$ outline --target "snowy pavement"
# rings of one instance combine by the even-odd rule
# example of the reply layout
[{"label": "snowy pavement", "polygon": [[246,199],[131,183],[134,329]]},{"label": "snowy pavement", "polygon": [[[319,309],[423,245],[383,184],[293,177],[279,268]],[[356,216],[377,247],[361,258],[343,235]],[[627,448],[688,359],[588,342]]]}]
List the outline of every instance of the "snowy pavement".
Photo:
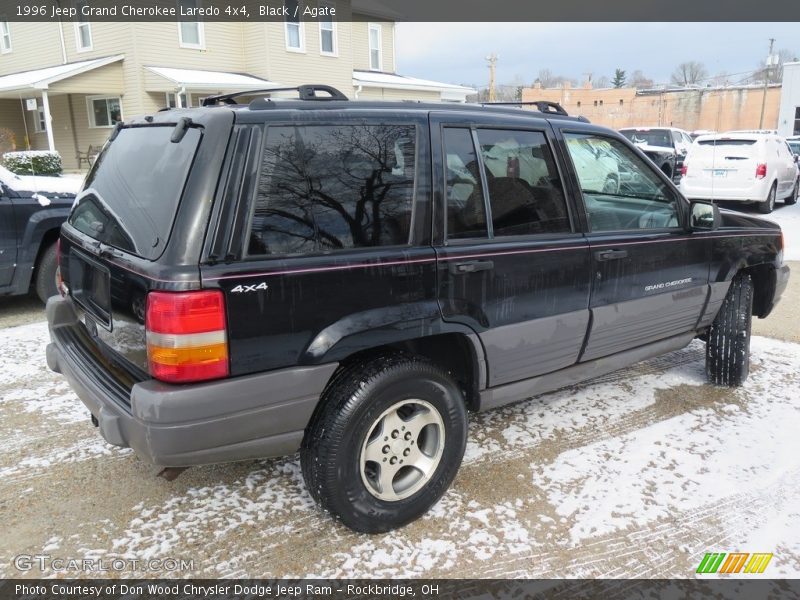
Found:
[{"label": "snowy pavement", "polygon": [[[743,212],[767,219],[776,222],[781,226],[784,236],[784,260],[800,260],[800,203],[792,205],[786,205],[781,202],[777,203],[774,211],[768,215],[760,215],[751,207],[744,208]],[[726,208],[736,209],[738,207],[726,205]]]},{"label": "snowy pavement", "polygon": [[43,361],[47,326],[40,322],[2,330],[0,353],[0,523],[0,577],[20,576],[11,559],[21,553],[84,558],[175,558],[194,561],[193,570],[173,574],[180,576],[229,577],[331,576],[336,577],[692,577],[705,552],[773,552],[767,575],[800,577],[800,393],[800,344],[753,337],[751,378],[741,389],[714,388],[704,382],[702,342],[590,382],[503,409],[472,417],[465,461],[453,486],[426,517],[401,530],[378,536],[356,535],[318,511],[304,487],[296,457],[190,469],[171,483],[155,477],[156,469],[143,464],[131,452],[106,445],[89,422],[88,414],[61,377],[48,371]]}]

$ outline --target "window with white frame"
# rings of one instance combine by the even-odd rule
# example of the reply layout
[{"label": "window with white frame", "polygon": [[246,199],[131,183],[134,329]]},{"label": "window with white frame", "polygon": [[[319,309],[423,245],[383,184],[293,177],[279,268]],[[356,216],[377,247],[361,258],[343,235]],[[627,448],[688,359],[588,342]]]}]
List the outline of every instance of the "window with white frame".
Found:
[{"label": "window with white frame", "polygon": [[0,21],[0,52],[4,53],[8,53],[12,51],[10,28],[8,21]]},{"label": "window with white frame", "polygon": [[300,8],[298,0],[284,0],[284,4],[287,14],[285,21],[286,50],[300,52],[305,52],[304,33],[304,25],[300,18]]},{"label": "window with white frame", "polygon": [[[85,52],[93,49],[93,45],[91,29],[91,24],[86,21],[77,21],[74,23],[77,52]],[[81,14],[82,8],[86,4],[86,0],[76,0],[75,5],[78,14]]]},{"label": "window with white frame", "polygon": [[[196,22],[180,21],[178,24],[179,34],[179,44],[181,48],[205,49],[204,28],[203,22]],[[192,10],[196,8],[200,8],[202,4],[201,0],[178,0],[179,9],[183,8]]]},{"label": "window with white frame", "polygon": [[[166,106],[169,108],[174,108],[178,107],[176,99],[176,93],[166,92]],[[180,95],[180,106],[183,108],[190,107],[190,100],[187,95],[188,94],[184,93]]]},{"label": "window with white frame", "polygon": [[122,120],[121,101],[119,97],[107,97],[91,96],[87,98],[87,105],[89,120],[89,126],[95,128],[112,127]]},{"label": "window with white frame", "polygon": [[34,130],[37,132],[46,132],[46,122],[43,103],[37,101],[37,109],[34,116]]},{"label": "window with white frame", "polygon": [[[324,14],[319,17],[320,43],[320,54],[328,56],[337,56],[338,50],[336,22],[331,14]],[[319,11],[322,13],[331,13],[335,7],[334,3],[324,0],[319,3],[320,9],[329,9]]]},{"label": "window with white frame", "polygon": [[382,42],[381,38],[382,34],[382,28],[380,24],[374,23],[369,23],[369,55],[370,69],[380,71],[382,70]]}]

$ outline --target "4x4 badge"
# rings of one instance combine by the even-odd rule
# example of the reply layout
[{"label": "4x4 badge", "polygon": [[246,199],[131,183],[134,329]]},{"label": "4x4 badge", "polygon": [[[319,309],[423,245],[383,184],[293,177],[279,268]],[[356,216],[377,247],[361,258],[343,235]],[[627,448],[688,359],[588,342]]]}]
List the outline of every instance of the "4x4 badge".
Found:
[{"label": "4x4 badge", "polygon": [[262,290],[266,291],[268,288],[267,282],[262,282],[258,284],[246,285],[238,285],[231,289],[231,293],[238,293],[253,292]]}]

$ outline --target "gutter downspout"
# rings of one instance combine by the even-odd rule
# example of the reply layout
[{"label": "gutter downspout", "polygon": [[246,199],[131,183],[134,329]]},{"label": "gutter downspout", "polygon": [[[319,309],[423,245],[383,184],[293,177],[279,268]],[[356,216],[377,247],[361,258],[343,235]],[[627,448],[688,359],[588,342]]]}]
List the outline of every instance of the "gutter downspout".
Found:
[{"label": "gutter downspout", "polygon": [[[62,53],[62,58],[63,64],[67,64],[67,57],[63,27],[62,21],[61,21],[60,16],[57,23],[59,30],[60,42]],[[56,4],[61,8],[61,4],[59,0],[56,0]]]},{"label": "gutter downspout", "polygon": [[360,83],[355,90],[354,95],[354,99],[357,100],[362,90],[363,87]]}]

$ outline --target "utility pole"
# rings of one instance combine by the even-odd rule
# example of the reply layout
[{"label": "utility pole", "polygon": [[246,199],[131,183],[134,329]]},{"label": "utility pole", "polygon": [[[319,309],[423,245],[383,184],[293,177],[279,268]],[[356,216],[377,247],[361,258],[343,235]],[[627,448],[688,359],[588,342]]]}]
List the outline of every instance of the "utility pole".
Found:
[{"label": "utility pole", "polygon": [[759,129],[763,129],[763,125],[765,112],[766,99],[769,80],[771,73],[773,58],[773,46],[775,39],[770,37],[769,53],[767,59],[766,68],[764,76],[764,85],[763,89],[762,102],[759,125]]},{"label": "utility pole", "polygon": [[495,74],[498,57],[494,52],[485,58],[488,63],[489,75],[488,101],[492,102],[496,101],[496,74]]}]

